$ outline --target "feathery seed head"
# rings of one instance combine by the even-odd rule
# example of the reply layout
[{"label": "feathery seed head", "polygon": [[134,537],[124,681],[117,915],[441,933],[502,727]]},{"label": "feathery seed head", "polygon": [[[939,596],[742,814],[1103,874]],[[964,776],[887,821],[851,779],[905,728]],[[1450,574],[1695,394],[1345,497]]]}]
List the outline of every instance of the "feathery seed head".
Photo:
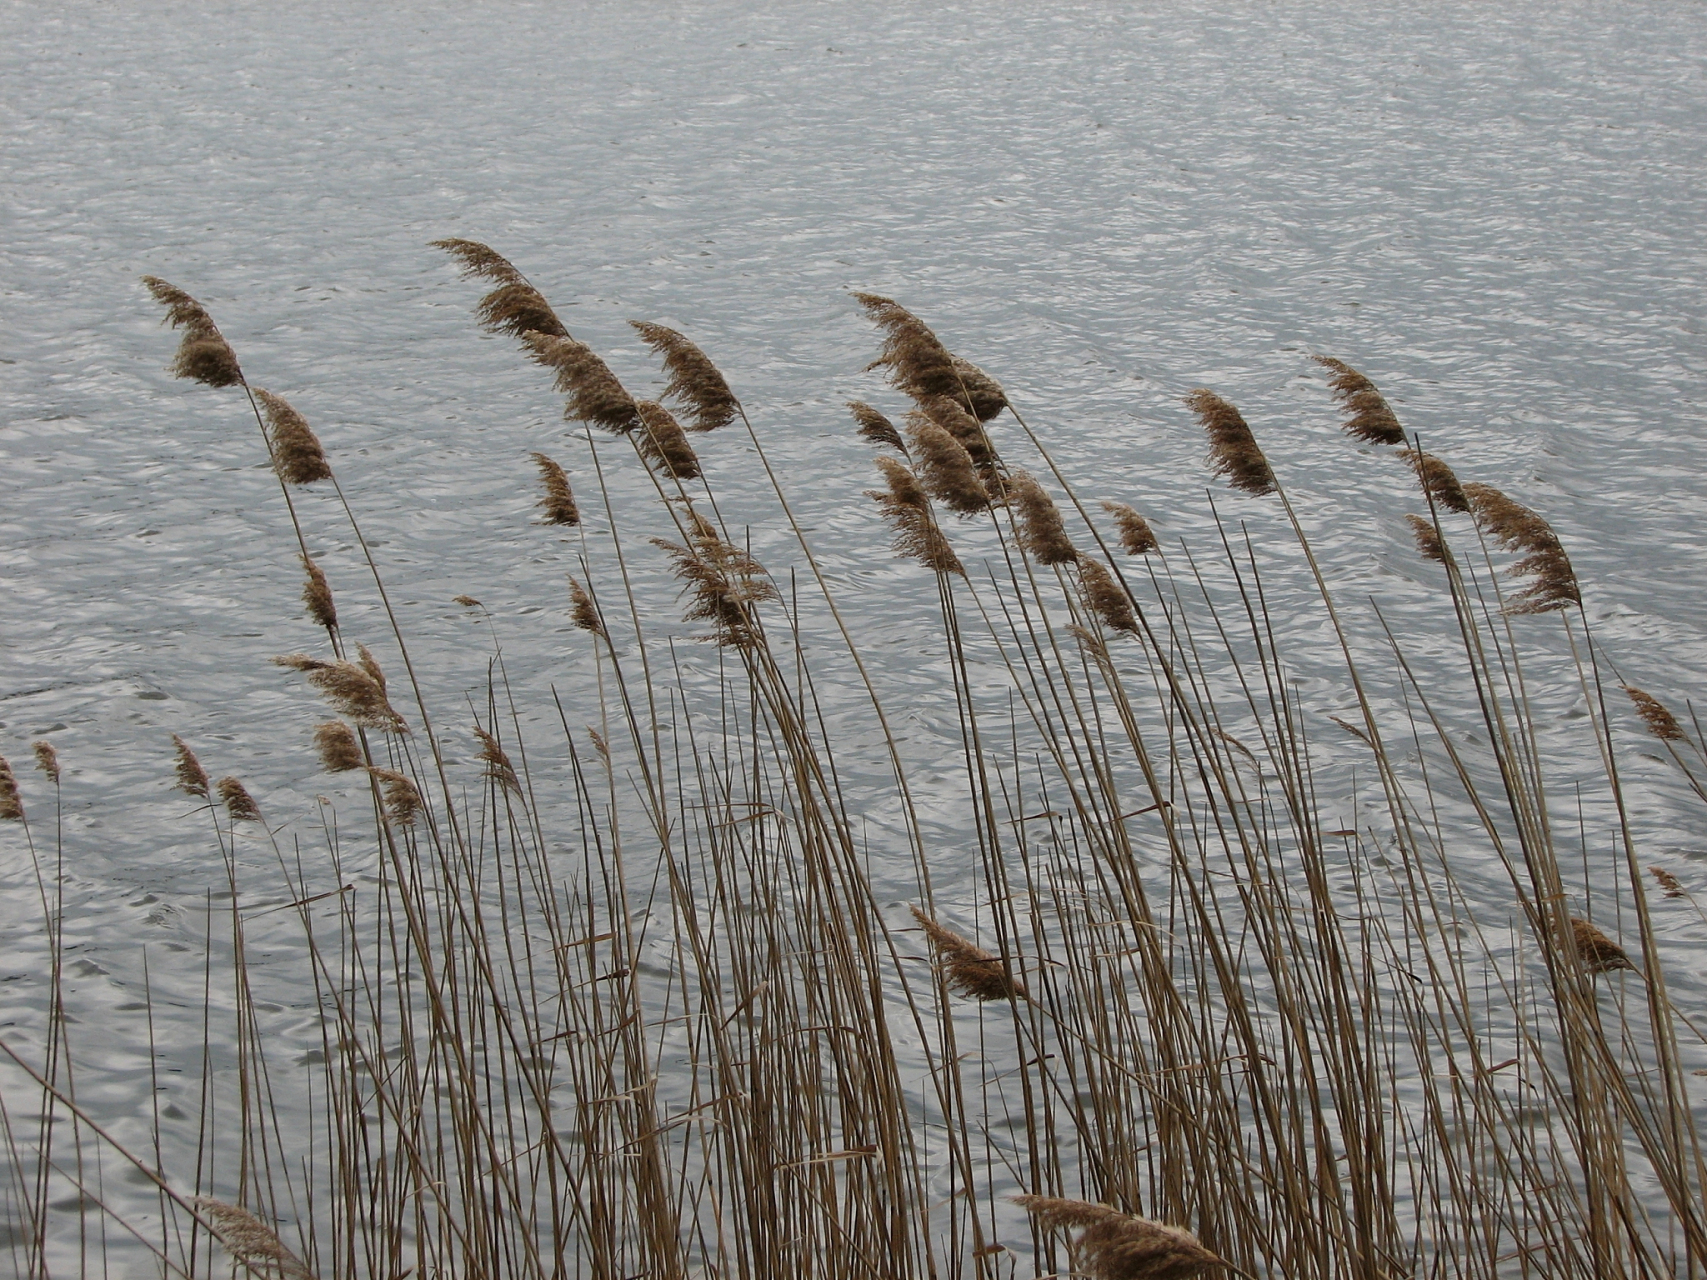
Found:
[{"label": "feathery seed head", "polygon": [[886,368],[892,385],[922,403],[934,397],[945,397],[955,401],[980,422],[994,418],[1007,405],[1005,394],[998,382],[974,364],[951,354],[920,319],[891,299],[872,294],[854,293],[853,297],[886,335],[879,357],[870,368]]},{"label": "feathery seed head", "polygon": [[1266,459],[1244,419],[1232,404],[1207,389],[1197,389],[1185,397],[1185,403],[1196,414],[1210,441],[1209,464],[1214,474],[1226,478],[1233,487],[1252,496],[1264,496],[1276,492],[1277,483]]},{"label": "feathery seed head", "polygon": [[535,332],[555,337],[568,337],[568,331],[544,298],[506,258],[480,242],[452,238],[432,242],[432,246],[445,250],[461,262],[463,278],[482,278],[497,285],[476,304],[476,314],[481,325],[489,331],[507,333],[516,337]]},{"label": "feathery seed head", "polygon": [[629,321],[645,343],[661,358],[670,376],[661,398],[673,398],[690,409],[692,417],[687,429],[697,432],[711,431],[731,423],[739,411],[739,405],[722,374],[698,346],[676,330],[649,322]]},{"label": "feathery seed head", "polygon": [[607,638],[607,632],[593,600],[588,592],[576,578],[570,576],[569,581],[572,606],[571,619],[575,626],[602,638]]},{"label": "feathery seed head", "polygon": [[1369,379],[1341,361],[1331,357],[1318,355],[1311,358],[1336,375],[1329,381],[1345,415],[1343,430],[1355,438],[1371,443],[1391,445],[1404,443],[1404,432],[1387,402]]},{"label": "feathery seed head", "polygon": [[1067,534],[1059,511],[1052,499],[1032,475],[1018,470],[1008,480],[1009,498],[1019,517],[1019,539],[1022,547],[1042,565],[1059,565],[1077,562],[1079,554]]},{"label": "feathery seed head", "polygon": [[171,736],[175,746],[175,765],[176,787],[190,795],[203,798],[209,798],[210,782],[209,776],[188,744],[179,736],[175,734]]},{"label": "feathery seed head", "polygon": [[8,762],[0,757],[0,820],[23,821],[24,813],[20,793],[15,776]]},{"label": "feathery seed head", "polygon": [[1663,896],[1667,898],[1680,898],[1688,896],[1687,891],[1679,879],[1667,869],[1657,866],[1651,866],[1647,869],[1664,890]]},{"label": "feathery seed head", "polygon": [[233,776],[227,776],[218,780],[215,786],[220,797],[225,804],[228,814],[232,821],[260,821],[262,816],[257,804],[241,782]]},{"label": "feathery seed head", "polygon": [[405,827],[414,825],[422,808],[422,800],[418,789],[408,777],[396,771],[371,766],[366,772],[382,786],[384,812],[393,825]]},{"label": "feathery seed head", "polygon": [[1685,734],[1673,714],[1658,700],[1643,690],[1632,686],[1622,686],[1652,735],[1659,739],[1671,741],[1684,740]]},{"label": "feathery seed head", "polygon": [[545,511],[545,523],[567,526],[579,525],[581,518],[565,471],[560,465],[543,453],[534,452],[530,455],[539,469],[544,494],[538,505]]},{"label": "feathery seed head", "polygon": [[1434,523],[1426,518],[1413,514],[1407,514],[1406,519],[1411,528],[1418,551],[1425,559],[1444,564],[1447,563],[1448,551]]},{"label": "feathery seed head", "polygon": [[1128,554],[1147,554],[1158,549],[1159,543],[1148,522],[1133,508],[1127,504],[1106,500],[1102,504],[1103,509],[1113,516],[1123,549]]},{"label": "feathery seed head", "polygon": [[867,495],[875,501],[894,532],[892,547],[901,556],[917,560],[934,571],[965,576],[964,567],[935,521],[926,492],[915,474],[901,460],[879,455],[875,460],[888,485],[887,490],[867,490]]},{"label": "feathery seed head", "polygon": [[486,730],[476,727],[473,731],[482,744],[479,757],[486,765],[485,776],[505,789],[520,793],[521,787],[515,768],[496,737]]},{"label": "feathery seed head", "polygon": [[912,907],[911,912],[930,940],[945,979],[950,988],[967,998],[986,1001],[1026,998],[1025,989],[1010,973],[1003,958],[979,947],[964,937],[944,927],[917,907]]},{"label": "feathery seed head", "polygon": [[37,741],[31,745],[38,769],[46,775],[51,782],[59,784],[61,776],[61,770],[56,751],[49,741]]},{"label": "feathery seed head", "polygon": [[273,465],[280,478],[288,483],[299,485],[332,478],[333,474],[317,437],[299,413],[281,397],[256,387],[254,393],[262,409],[273,453]]},{"label": "feathery seed head", "polygon": [[175,376],[217,387],[236,385],[243,382],[243,376],[235,354],[200,303],[189,294],[156,277],[146,276],[141,279],[156,300],[167,308],[166,324],[173,328],[181,328],[184,332],[170,369]]},{"label": "feathery seed head", "polygon": [[1594,925],[1580,918],[1572,917],[1570,921],[1571,941],[1575,950],[1588,972],[1598,974],[1624,969],[1635,970],[1634,966],[1625,950]]},{"label": "feathery seed head", "polygon": [[197,1196],[190,1201],[198,1214],[212,1226],[217,1237],[231,1255],[255,1274],[283,1280],[316,1280],[315,1276],[299,1258],[285,1246],[274,1231],[245,1209],[207,1197]]},{"label": "feathery seed head", "polygon": [[666,477],[682,480],[693,479],[701,474],[698,459],[681,426],[664,406],[654,401],[638,401],[636,407],[641,425],[633,434],[640,454]]},{"label": "feathery seed head", "polygon": [[310,617],[319,625],[329,630],[336,629],[337,617],[334,601],[326,576],[315,561],[303,554],[300,558],[306,573],[306,579],[302,597]]},{"label": "feathery seed head", "polygon": [[1080,582],[1081,591],[1086,604],[1101,620],[1104,626],[1113,630],[1137,635],[1139,628],[1128,594],[1102,564],[1088,556],[1079,558]]},{"label": "feathery seed head", "polygon": [[1186,1280],[1214,1268],[1225,1268],[1227,1264],[1185,1229],[1127,1215],[1106,1205],[1037,1195],[1020,1195],[1012,1198],[1046,1229],[1081,1229],[1074,1244],[1094,1280]]},{"label": "feathery seed head", "polygon": [[858,426],[858,436],[871,443],[894,448],[905,456],[907,452],[906,445],[898,431],[886,416],[867,403],[858,400],[846,402],[848,408]]},{"label": "feathery seed head", "polygon": [[991,502],[990,494],[980,479],[971,456],[963,445],[941,425],[922,413],[909,413],[908,423],[912,441],[912,456],[916,459],[926,491],[959,515],[973,515],[988,509]]},{"label": "feathery seed head", "polygon": [[633,399],[601,358],[588,347],[569,337],[531,331],[521,334],[522,340],[537,362],[556,371],[556,389],[567,397],[564,414],[567,419],[590,422],[614,433],[628,432],[639,423],[639,411]]},{"label": "feathery seed head", "polygon": [[1399,451],[1399,455],[1412,465],[1417,474],[1420,485],[1436,505],[1453,512],[1468,513],[1471,509],[1468,497],[1450,466],[1437,457],[1422,451],[1408,448]]},{"label": "feathery seed head", "polygon": [[649,540],[671,557],[675,576],[684,583],[684,592],[691,600],[684,617],[689,621],[711,622],[714,634],[704,637],[729,648],[750,649],[758,646],[761,635],[753,606],[760,602],[780,598],[761,565],[745,551],[709,533],[697,533],[692,539],[691,548],[656,538]]},{"label": "feathery seed head", "polygon": [[276,664],[304,673],[312,685],[323,693],[338,712],[361,727],[397,734],[408,733],[403,718],[390,706],[379,668],[365,648],[357,647],[367,661],[362,665],[344,660],[323,661],[301,654],[282,655],[271,660]]},{"label": "feathery seed head", "polygon": [[1478,526],[1506,550],[1525,553],[1507,572],[1514,577],[1532,576],[1536,581],[1509,599],[1504,611],[1511,614],[1534,614],[1561,609],[1569,605],[1581,606],[1581,595],[1569,558],[1547,520],[1490,485],[1470,484],[1462,486]]},{"label": "feathery seed head", "polygon": [[317,724],[314,729],[314,745],[325,770],[334,773],[356,770],[364,767],[365,761],[358,739],[350,726],[341,721],[335,720]]}]

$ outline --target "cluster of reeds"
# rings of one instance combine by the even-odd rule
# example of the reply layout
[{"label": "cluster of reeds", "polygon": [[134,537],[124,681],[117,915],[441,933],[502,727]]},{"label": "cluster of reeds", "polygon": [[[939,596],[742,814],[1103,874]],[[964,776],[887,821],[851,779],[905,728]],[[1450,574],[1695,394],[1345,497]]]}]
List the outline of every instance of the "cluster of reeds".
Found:
[{"label": "cluster of reeds", "polygon": [[[454,729],[455,698],[423,689],[371,546],[307,422],[268,392],[252,402],[308,572],[304,600],[331,653],[277,658],[336,718],[303,701],[303,723],[341,815],[312,861],[237,776],[212,779],[184,733],[160,769],[199,802],[228,899],[228,974],[210,970],[193,1142],[153,1117],[142,1149],[79,1086],[76,1023],[55,995],[38,1044],[0,1035],[17,1273],[44,1277],[125,1265],[196,1278],[225,1267],[281,1278],[525,1277],[935,1280],[1081,1273],[1105,1280],[1181,1277],[1656,1277],[1707,1272],[1707,1211],[1688,1073],[1707,1048],[1669,994],[1596,644],[1563,545],[1536,513],[1407,444],[1431,515],[1415,518],[1461,647],[1457,702],[1394,635],[1384,663],[1361,658],[1284,487],[1239,409],[1208,389],[1184,397],[1209,438],[1211,469],[1294,531],[1291,547],[1261,549],[1226,527],[1216,571],[1166,555],[1148,519],[1116,495],[1084,498],[998,384],[894,300],[861,294],[906,431],[866,401],[851,405],[859,436],[879,448],[871,537],[924,568],[957,758],[921,761],[897,726],[896,702],[728,380],[683,333],[638,322],[667,379],[656,400],[637,398],[510,262],[485,245],[454,239],[439,246],[490,285],[475,314],[547,368],[581,434],[571,467],[536,452],[543,544],[564,549],[562,611],[589,657],[585,687],[515,688],[495,649],[491,685]],[[687,436],[738,425],[841,646],[804,634],[800,599],[751,553]],[[1554,626],[1578,657],[1582,750],[1602,771],[1570,788],[1617,819],[1595,837],[1563,820],[1524,655]],[[321,1046],[307,1062],[278,1056],[251,935],[296,928]],[[385,618],[394,679],[345,627],[304,531],[340,521],[359,549]],[[648,596],[604,484],[578,498],[574,479],[621,465],[627,451],[657,500],[620,513],[646,529],[675,590]],[[1339,644],[1336,717],[1295,685],[1280,608],[1301,611]],[[1327,359],[1354,438],[1406,446],[1391,405],[1349,365]],[[1706,776],[1698,732],[1633,687],[1634,716],[1694,782]],[[59,992],[58,842],[35,855],[54,993]],[[149,286],[196,343],[228,345],[190,296],[155,280]],[[866,699],[859,735],[823,713],[826,680],[849,681]],[[0,815],[30,836],[26,788],[0,761]],[[675,625],[711,644],[709,674],[688,679]],[[1523,591],[1502,595],[1492,549],[1522,552]],[[1469,515],[1484,554],[1453,554],[1444,516]],[[1314,587],[1281,603],[1271,566],[1286,556]],[[221,363],[199,347],[174,370],[219,387]],[[550,708],[557,734],[529,733],[528,706]],[[849,740],[876,752],[856,785]],[[48,747],[37,764],[55,789],[60,765]],[[1661,866],[1662,900],[1688,891]],[[1355,776],[1355,818],[1334,808]]]}]

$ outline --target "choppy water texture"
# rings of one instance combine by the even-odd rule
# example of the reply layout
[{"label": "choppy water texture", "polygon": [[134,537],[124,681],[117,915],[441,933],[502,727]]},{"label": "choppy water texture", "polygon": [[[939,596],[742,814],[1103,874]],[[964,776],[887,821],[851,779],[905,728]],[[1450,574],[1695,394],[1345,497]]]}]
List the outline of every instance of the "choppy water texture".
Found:
[{"label": "choppy water texture", "polygon": [[[136,277],[162,275],[206,302],[258,383],[284,393],[317,425],[370,535],[433,694],[452,710],[484,679],[490,640],[448,600],[475,594],[497,614],[513,676],[534,688],[586,674],[560,586],[572,545],[530,526],[529,449],[550,449],[588,486],[587,458],[540,373],[471,324],[474,296],[427,240],[466,235],[508,254],[636,389],[657,383],[626,318],[678,324],[721,363],[783,467],[791,494],[898,698],[918,697],[918,743],[933,740],[929,582],[886,559],[884,534],[858,495],[872,475],[840,404],[882,392],[863,367],[875,344],[845,290],[891,292],[1003,381],[1088,495],[1133,501],[1169,539],[1207,539],[1201,443],[1177,397],[1206,384],[1244,407],[1348,598],[1377,594],[1398,630],[1425,650],[1445,635],[1438,584],[1416,560],[1399,516],[1416,505],[1397,466],[1346,441],[1308,352],[1337,354],[1375,378],[1427,446],[1548,515],[1577,563],[1592,625],[1625,676],[1678,704],[1707,687],[1702,208],[1707,24],[1697,6],[869,4],[70,4],[0,9],[4,342],[0,365],[6,592],[0,750],[21,767],[31,738],[49,737],[64,758],[73,1008],[132,1004],[142,943],[199,950],[194,909],[217,877],[188,805],[168,793],[171,731],[195,740],[213,770],[242,774],[279,822],[313,823],[312,700],[265,657],[310,646],[288,522],[239,398],[175,382],[163,370],[173,344]],[[707,469],[772,567],[798,562],[742,441],[707,440]],[[305,518],[354,632],[385,636],[333,506],[316,498]],[[1686,860],[1702,846],[1666,770],[1634,766],[1648,852]],[[27,938],[38,915],[18,836],[2,832],[6,935]],[[122,1113],[142,1067],[117,1053],[125,1032],[102,1024],[85,1033]],[[1262,539],[1283,537],[1271,508],[1224,496]],[[0,964],[23,992],[38,948],[20,941]],[[1295,555],[1271,567],[1282,593],[1308,586]],[[194,1013],[164,1009],[163,1034],[200,1035]],[[22,995],[0,1017],[30,1024],[40,1010]],[[619,495],[643,496],[632,464],[613,480]],[[38,829],[52,799],[25,778]]]}]

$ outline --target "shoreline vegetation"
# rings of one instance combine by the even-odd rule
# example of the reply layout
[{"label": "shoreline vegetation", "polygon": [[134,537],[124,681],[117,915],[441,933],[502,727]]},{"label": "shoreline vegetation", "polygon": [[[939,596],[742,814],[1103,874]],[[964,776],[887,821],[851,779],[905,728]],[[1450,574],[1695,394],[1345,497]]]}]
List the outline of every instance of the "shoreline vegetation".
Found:
[{"label": "shoreline vegetation", "polygon": [[[546,372],[581,435],[574,458],[533,453],[539,524],[561,538],[562,612],[593,659],[588,688],[514,687],[495,637],[484,699],[464,706],[421,679],[378,558],[315,430],[284,397],[254,385],[203,305],[165,280],[144,280],[180,338],[172,372],[222,392],[254,425],[276,472],[321,649],[274,659],[324,704],[313,750],[349,793],[313,858],[235,776],[211,777],[186,724],[160,766],[199,806],[230,907],[208,911],[232,970],[208,970],[196,1144],[187,1163],[165,1157],[157,1102],[149,1145],[124,1140],[79,1090],[77,1011],[64,997],[57,754],[37,743],[38,784],[0,762],[0,816],[33,862],[52,993],[39,1042],[0,1035],[0,1112],[10,1165],[10,1252],[19,1276],[252,1274],[280,1279],[825,1280],[1512,1277],[1707,1276],[1707,1175],[1693,1103],[1707,1013],[1673,1004],[1656,915],[1697,903],[1672,869],[1646,866],[1619,772],[1632,738],[1661,748],[1707,804],[1702,726],[1619,676],[1591,630],[1567,550],[1541,514],[1423,450],[1370,379],[1333,356],[1314,358],[1369,466],[1407,468],[1417,483],[1408,522],[1456,644],[1453,690],[1418,674],[1403,635],[1387,629],[1384,661],[1362,654],[1284,485],[1238,407],[1208,388],[1186,395],[1229,503],[1267,504],[1294,540],[1259,556],[1242,521],[1216,508],[1216,546],[1166,549],[1143,512],[1066,474],[1000,384],[892,298],[853,295],[881,338],[874,362],[901,408],[850,402],[850,430],[877,449],[869,498],[898,555],[938,589],[933,649],[959,718],[951,781],[971,824],[951,851],[929,834],[943,777],[921,784],[854,622],[789,502],[789,487],[720,367],[683,332],[634,321],[667,380],[656,399],[637,398],[513,264],[483,243],[435,242],[483,290],[474,315]],[[322,1013],[314,1060],[281,1061],[263,1032],[239,890],[261,881],[301,927],[304,1001]],[[762,564],[699,463],[733,434],[757,461],[798,555]],[[798,626],[803,592],[825,609],[864,701],[881,793],[847,784],[846,734],[823,714],[827,662]],[[1565,786],[1541,746],[1539,636],[1571,655],[1577,753],[1599,772]],[[1296,608],[1337,661],[1341,717],[1306,711],[1286,653],[1297,632]],[[867,818],[893,817],[911,865],[872,883]],[[333,525],[358,548],[366,580],[333,582],[309,549]],[[1315,586],[1305,603],[1275,601],[1261,563],[1284,552]],[[339,623],[340,593],[371,592],[389,629],[358,639]],[[688,683],[662,616],[689,622],[714,674]],[[650,477],[651,501],[617,510],[605,478],[621,467]],[[1349,751],[1361,783],[1355,820],[1328,804]],[[671,569],[661,598],[633,562],[644,551]],[[1469,842],[1504,900],[1466,882]],[[544,710],[561,730],[551,749],[522,733]],[[996,554],[964,554],[974,527]],[[1588,829],[1584,795],[1612,820]]]}]

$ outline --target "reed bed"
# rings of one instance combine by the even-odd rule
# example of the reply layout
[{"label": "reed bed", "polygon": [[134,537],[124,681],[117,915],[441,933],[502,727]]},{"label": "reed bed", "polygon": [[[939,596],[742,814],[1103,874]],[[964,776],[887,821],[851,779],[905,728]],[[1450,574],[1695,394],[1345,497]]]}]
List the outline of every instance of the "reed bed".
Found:
[{"label": "reed bed", "polygon": [[[1428,666],[1370,609],[1383,649],[1356,642],[1285,486],[1310,460],[1267,456],[1240,409],[1209,388],[1181,396],[1180,429],[1205,431],[1219,512],[1211,545],[1164,547],[1146,513],[1065,473],[1002,386],[895,300],[861,293],[893,404],[851,403],[851,431],[880,450],[869,476],[837,477],[936,602],[926,634],[959,755],[922,768],[866,646],[728,377],[688,335],[636,321],[667,382],[655,400],[631,392],[517,268],[485,244],[438,244],[484,285],[476,322],[514,340],[581,431],[576,453],[516,460],[563,571],[559,610],[590,657],[582,687],[519,688],[496,645],[482,698],[426,687],[330,448],[282,396],[255,388],[205,308],[172,284],[146,282],[184,338],[171,367],[252,418],[290,516],[321,651],[278,656],[335,801],[308,834],[266,811],[239,776],[210,777],[187,724],[159,767],[197,805],[226,905],[209,902],[194,1143],[80,1094],[78,1018],[63,1000],[59,836],[46,834],[61,768],[44,743],[33,782],[0,766],[0,813],[35,870],[50,999],[37,1036],[0,1035],[12,1256],[19,1276],[515,1277],[956,1280],[1017,1277],[1657,1277],[1707,1274],[1704,1169],[1691,1085],[1707,1044],[1668,992],[1655,902],[1690,894],[1671,868],[1648,867],[1619,773],[1632,741],[1659,745],[1706,803],[1707,760],[1695,721],[1623,682],[1591,631],[1565,546],[1539,513],[1420,449],[1371,380],[1334,357],[1320,359],[1368,467],[1415,473],[1414,529],[1454,653]],[[321,1045],[299,1060],[275,1053],[256,956],[285,929],[296,933]],[[771,488],[765,510],[730,510],[703,466],[733,435],[752,451]],[[1561,779],[1538,707],[1556,695],[1581,699],[1574,749],[1594,769]],[[1294,680],[1299,639],[1335,654],[1331,718]],[[366,580],[333,581],[307,550],[329,528],[360,548]],[[346,592],[378,601],[386,634],[347,635],[336,602]],[[864,696],[860,734],[823,712],[831,678]],[[764,524],[794,539],[792,563],[760,562],[748,531]],[[849,741],[868,749],[884,786],[850,785]],[[650,498],[618,507],[607,476],[645,475]],[[1247,510],[1290,532],[1286,546],[1252,538]],[[807,608],[830,617],[839,650],[801,625]],[[1274,583],[1275,564],[1303,567],[1308,593]],[[1571,655],[1560,683],[1538,644]]]}]

